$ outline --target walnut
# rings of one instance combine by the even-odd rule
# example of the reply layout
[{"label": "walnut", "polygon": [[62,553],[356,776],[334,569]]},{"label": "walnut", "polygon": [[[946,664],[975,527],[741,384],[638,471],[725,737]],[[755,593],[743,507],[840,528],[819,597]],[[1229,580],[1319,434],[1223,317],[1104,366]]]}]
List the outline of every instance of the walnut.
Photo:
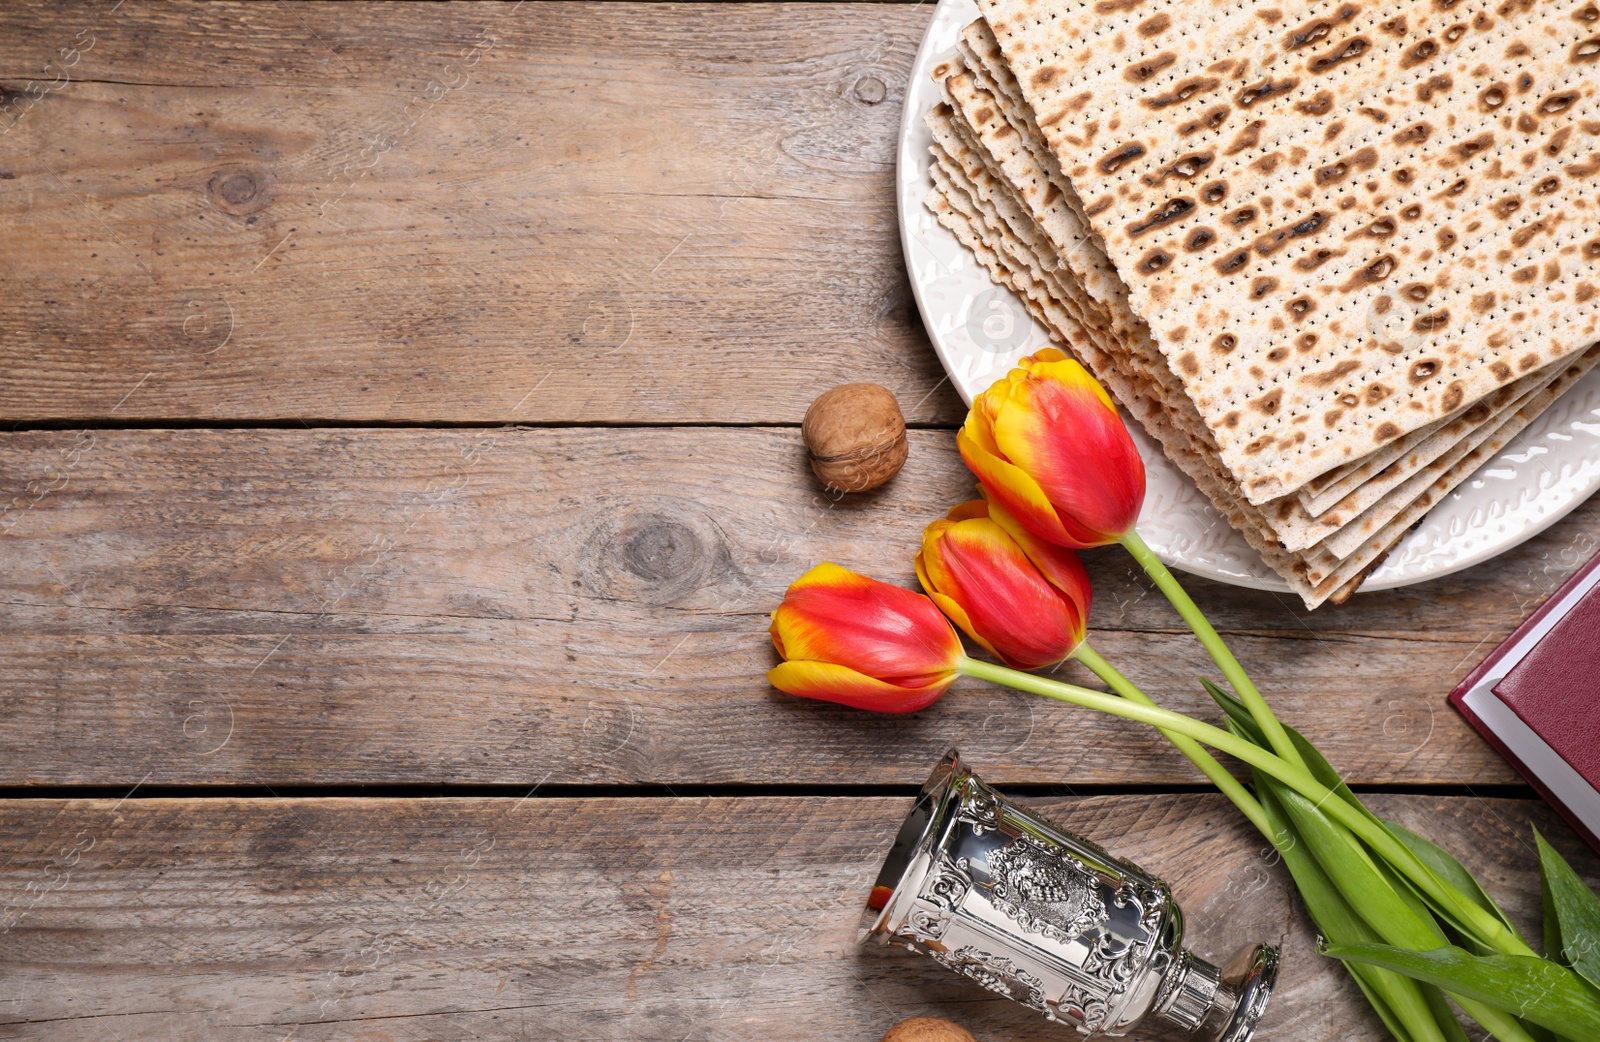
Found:
[{"label": "walnut", "polygon": [[943,1019],[927,1017],[915,1017],[896,1023],[883,1037],[882,1042],[974,1042],[973,1036],[960,1026]]},{"label": "walnut", "polygon": [[904,465],[908,450],[905,423],[894,394],[884,387],[872,383],[855,383],[838,386],[816,398],[805,415],[802,430],[813,472],[825,485],[840,492],[863,492],[877,487],[891,479]]}]

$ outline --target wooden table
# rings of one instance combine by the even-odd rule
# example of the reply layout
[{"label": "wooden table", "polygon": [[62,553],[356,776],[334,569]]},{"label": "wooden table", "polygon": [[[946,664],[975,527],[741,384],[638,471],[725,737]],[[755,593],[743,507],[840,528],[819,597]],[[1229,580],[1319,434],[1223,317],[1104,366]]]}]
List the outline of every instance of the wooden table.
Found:
[{"label": "wooden table", "polygon": [[[1286,963],[1262,1039],[1377,1039],[1380,1030],[1343,974],[1314,954],[1304,917],[1263,843],[1153,732],[967,682],[928,712],[892,719],[783,697],[767,687],[767,614],[794,576],[824,558],[906,584],[920,526],[971,490],[951,437],[963,413],[921,330],[899,253],[892,188],[896,122],[929,5],[549,3],[505,8],[101,4],[0,7],[0,698],[0,1023],[3,1037],[63,1039],[873,1039],[902,1016],[947,1014],[988,1040],[1068,1036],[911,955],[853,944],[860,901],[912,792],[943,749],[956,743],[985,776],[1169,878],[1190,916],[1194,947],[1219,958],[1247,940],[1283,942]],[[1600,545],[1600,511],[1590,504],[1491,565],[1307,615],[1286,598],[1193,580],[1189,585],[1275,701],[1385,812],[1452,845],[1536,935],[1534,822],[1594,878],[1600,865],[1442,701],[1453,684]],[[908,467],[882,492],[836,499],[805,471],[797,421],[817,392],[856,379],[895,390],[913,427]],[[1174,709],[1207,712],[1196,678],[1212,668],[1120,550],[1085,555],[1097,589],[1093,641]]]}]

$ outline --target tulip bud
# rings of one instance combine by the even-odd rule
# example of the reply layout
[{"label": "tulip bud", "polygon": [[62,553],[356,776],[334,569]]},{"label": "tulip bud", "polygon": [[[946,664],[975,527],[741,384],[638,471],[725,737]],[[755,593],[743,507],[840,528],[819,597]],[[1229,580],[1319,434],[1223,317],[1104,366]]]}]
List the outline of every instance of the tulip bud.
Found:
[{"label": "tulip bud", "polygon": [[895,713],[915,712],[935,702],[953,682],[965,655],[957,632],[926,596],[865,577],[833,564],[823,562],[795,581],[772,616],[771,634],[776,649],[785,661],[767,673],[773,686],[789,694],[835,702],[867,710]]},{"label": "tulip bud", "polygon": [[1074,551],[1044,542],[1021,528],[999,507],[978,499],[953,508],[946,519],[933,522],[926,528],[915,565],[923,587],[943,612],[974,640],[1014,669],[1031,670],[1056,664],[1071,655],[1085,637],[1092,590],[1086,573]]},{"label": "tulip bud", "polygon": [[1143,462],[1109,395],[1078,363],[1056,349],[1046,349],[1026,358],[975,400],[957,440],[964,461],[980,481],[990,502],[1003,508],[1022,528],[1051,543],[1077,549],[1117,542],[1135,526],[1146,490]]}]

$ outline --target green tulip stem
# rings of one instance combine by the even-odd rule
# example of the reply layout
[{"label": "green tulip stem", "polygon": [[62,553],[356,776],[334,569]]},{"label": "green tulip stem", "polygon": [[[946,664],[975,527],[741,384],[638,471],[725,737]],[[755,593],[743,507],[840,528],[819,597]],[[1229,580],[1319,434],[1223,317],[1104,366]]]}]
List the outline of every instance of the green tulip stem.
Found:
[{"label": "green tulip stem", "polygon": [[1394,835],[1329,788],[1317,781],[1301,763],[1291,762],[1213,725],[1156,707],[966,657],[956,669],[960,674],[1142,723],[1187,736],[1238,759],[1282,781],[1344,825],[1426,894],[1450,909],[1482,943],[1504,953],[1537,957],[1536,953],[1498,919],[1434,873]]},{"label": "green tulip stem", "polygon": [[[1239,780],[1232,775],[1193,738],[1164,728],[1160,732],[1201,771],[1246,817],[1265,836],[1271,841],[1273,834],[1264,809]],[[1156,707],[1154,702],[1088,644],[1082,642],[1071,656],[1089,669],[1121,697],[1140,705]]]},{"label": "green tulip stem", "polygon": [[1305,764],[1283,727],[1225,642],[1167,567],[1134,530],[1130,529],[1120,542],[1152,579],[1197,637],[1262,730],[1272,748],[1286,761],[1303,768]]}]

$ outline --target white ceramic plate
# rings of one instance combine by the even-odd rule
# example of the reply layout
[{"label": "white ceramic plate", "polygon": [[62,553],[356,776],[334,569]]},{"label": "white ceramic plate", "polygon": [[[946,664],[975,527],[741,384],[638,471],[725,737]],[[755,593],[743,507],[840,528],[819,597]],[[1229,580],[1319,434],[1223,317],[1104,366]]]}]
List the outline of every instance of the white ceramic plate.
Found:
[{"label": "white ceramic plate", "polygon": [[[922,204],[932,184],[929,168],[931,136],[922,115],[940,99],[929,70],[955,48],[960,29],[978,15],[974,0],[941,0],[915,61],[901,125],[897,165],[897,191],[902,244],[915,296],[932,342],[953,384],[966,402],[1004,373],[1016,358],[1051,344],[1047,334],[1009,290],[993,285],[985,270]],[[1598,366],[1502,451],[1428,513],[1360,589],[1383,590],[1424,581],[1474,565],[1524,541],[1558,520],[1600,487],[1600,370]],[[1284,591],[1288,588],[1136,425],[1131,426],[1147,467],[1148,491],[1138,529],[1147,542],[1171,566],[1241,586]]]}]

